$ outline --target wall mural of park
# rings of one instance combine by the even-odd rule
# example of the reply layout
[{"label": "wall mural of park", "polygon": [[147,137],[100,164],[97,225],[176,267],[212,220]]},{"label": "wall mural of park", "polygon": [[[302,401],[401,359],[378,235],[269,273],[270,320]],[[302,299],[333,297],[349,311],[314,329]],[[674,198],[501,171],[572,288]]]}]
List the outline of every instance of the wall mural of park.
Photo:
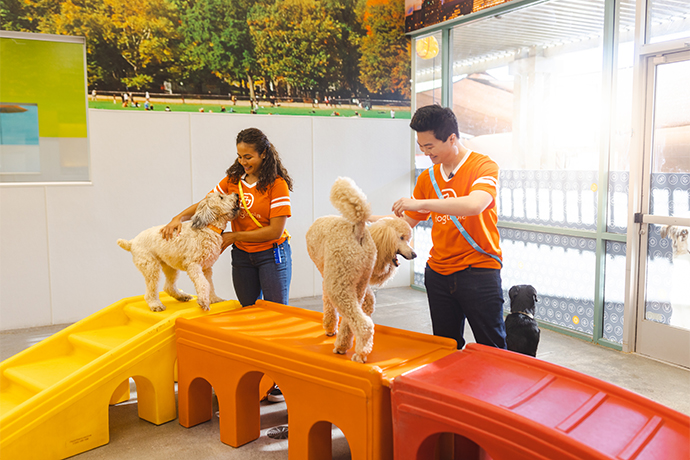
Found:
[{"label": "wall mural of park", "polygon": [[404,34],[404,0],[94,0],[3,0],[0,17],[3,30],[78,36],[86,37],[89,93],[95,89],[99,97],[106,95],[120,106],[119,95],[124,92],[163,94],[222,96],[243,101],[256,100],[314,102],[323,104],[325,100],[387,100],[409,110],[410,86],[410,40]]}]

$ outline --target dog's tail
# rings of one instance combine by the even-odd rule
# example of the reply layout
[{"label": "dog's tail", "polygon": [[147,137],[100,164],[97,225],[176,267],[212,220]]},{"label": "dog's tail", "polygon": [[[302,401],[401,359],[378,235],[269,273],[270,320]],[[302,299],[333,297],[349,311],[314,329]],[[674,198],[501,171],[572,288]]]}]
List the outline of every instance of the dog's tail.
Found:
[{"label": "dog's tail", "polygon": [[371,207],[367,200],[367,197],[351,178],[344,177],[339,177],[335,182],[331,189],[330,200],[334,207],[340,211],[344,218],[354,224],[354,228],[355,238],[360,241],[364,233],[366,222],[371,215]]},{"label": "dog's tail", "polygon": [[126,240],[122,239],[118,239],[117,242],[117,243],[119,246],[127,251],[131,251],[131,245],[132,247],[131,241]]},{"label": "dog's tail", "polygon": [[330,200],[333,205],[340,211],[344,218],[355,224],[363,223],[367,221],[371,214],[371,208],[366,196],[358,186],[354,182],[352,179],[345,177],[339,177],[335,182],[331,189]]}]

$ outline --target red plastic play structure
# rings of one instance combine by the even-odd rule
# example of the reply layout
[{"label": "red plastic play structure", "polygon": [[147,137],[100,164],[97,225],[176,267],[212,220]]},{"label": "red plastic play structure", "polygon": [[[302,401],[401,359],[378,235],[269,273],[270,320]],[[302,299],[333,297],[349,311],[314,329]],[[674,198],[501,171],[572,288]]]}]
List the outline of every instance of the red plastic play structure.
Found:
[{"label": "red plastic play structure", "polygon": [[527,356],[470,343],[465,349],[396,378],[391,387],[395,460],[428,459],[439,457],[485,460],[534,460],[539,459],[562,460],[645,460],[649,459],[686,460],[690,458],[690,418],[665,406],[606,382]]}]

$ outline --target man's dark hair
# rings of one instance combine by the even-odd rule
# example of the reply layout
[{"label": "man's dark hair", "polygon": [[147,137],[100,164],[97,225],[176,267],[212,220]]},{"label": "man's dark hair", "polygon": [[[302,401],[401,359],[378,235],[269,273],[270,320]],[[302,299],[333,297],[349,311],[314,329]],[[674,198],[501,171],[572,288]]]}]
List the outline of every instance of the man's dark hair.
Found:
[{"label": "man's dark hair", "polygon": [[445,108],[435,104],[422,107],[416,111],[410,123],[410,127],[417,132],[433,131],[434,135],[437,139],[445,142],[452,133],[459,137],[459,131],[456,116],[450,108]]}]

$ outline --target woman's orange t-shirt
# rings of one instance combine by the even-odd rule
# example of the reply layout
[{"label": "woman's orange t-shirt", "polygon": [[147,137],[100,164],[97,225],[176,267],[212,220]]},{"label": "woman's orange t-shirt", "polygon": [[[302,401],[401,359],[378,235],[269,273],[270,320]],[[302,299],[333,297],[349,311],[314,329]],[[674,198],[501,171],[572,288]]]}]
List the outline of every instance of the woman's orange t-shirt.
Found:
[{"label": "woman's orange t-shirt", "polygon": [[[481,190],[490,193],[494,200],[482,213],[476,216],[457,216],[461,224],[478,245],[486,252],[501,257],[502,253],[499,243],[500,238],[497,226],[497,213],[495,203],[497,193],[498,175],[499,169],[497,164],[487,156],[472,151],[454,176],[446,181],[438,165],[433,166],[434,175],[440,189],[445,198],[467,196],[474,190]],[[498,261],[473,249],[460,232],[448,215],[431,212],[418,212],[406,211],[406,215],[417,221],[432,219],[432,240],[433,244],[428,262],[431,269],[443,275],[449,275],[469,267],[492,268],[501,269]],[[438,198],[430,179],[428,169],[420,174],[413,193],[414,199],[434,199]]]},{"label": "woman's orange t-shirt", "polygon": [[[291,211],[289,189],[283,178],[277,177],[273,184],[262,194],[257,188],[257,183],[249,184],[241,180],[244,198],[247,207],[256,220],[264,227],[269,226],[271,218],[283,216],[291,217]],[[241,202],[239,215],[231,223],[232,231],[248,231],[260,228],[248,214]],[[283,234],[280,238],[259,243],[253,242],[235,242],[236,247],[247,252],[256,252],[271,249],[274,243],[281,244],[287,239]],[[213,191],[226,194],[235,193],[239,194],[239,188],[238,183],[232,183],[227,176],[221,180]]]}]

